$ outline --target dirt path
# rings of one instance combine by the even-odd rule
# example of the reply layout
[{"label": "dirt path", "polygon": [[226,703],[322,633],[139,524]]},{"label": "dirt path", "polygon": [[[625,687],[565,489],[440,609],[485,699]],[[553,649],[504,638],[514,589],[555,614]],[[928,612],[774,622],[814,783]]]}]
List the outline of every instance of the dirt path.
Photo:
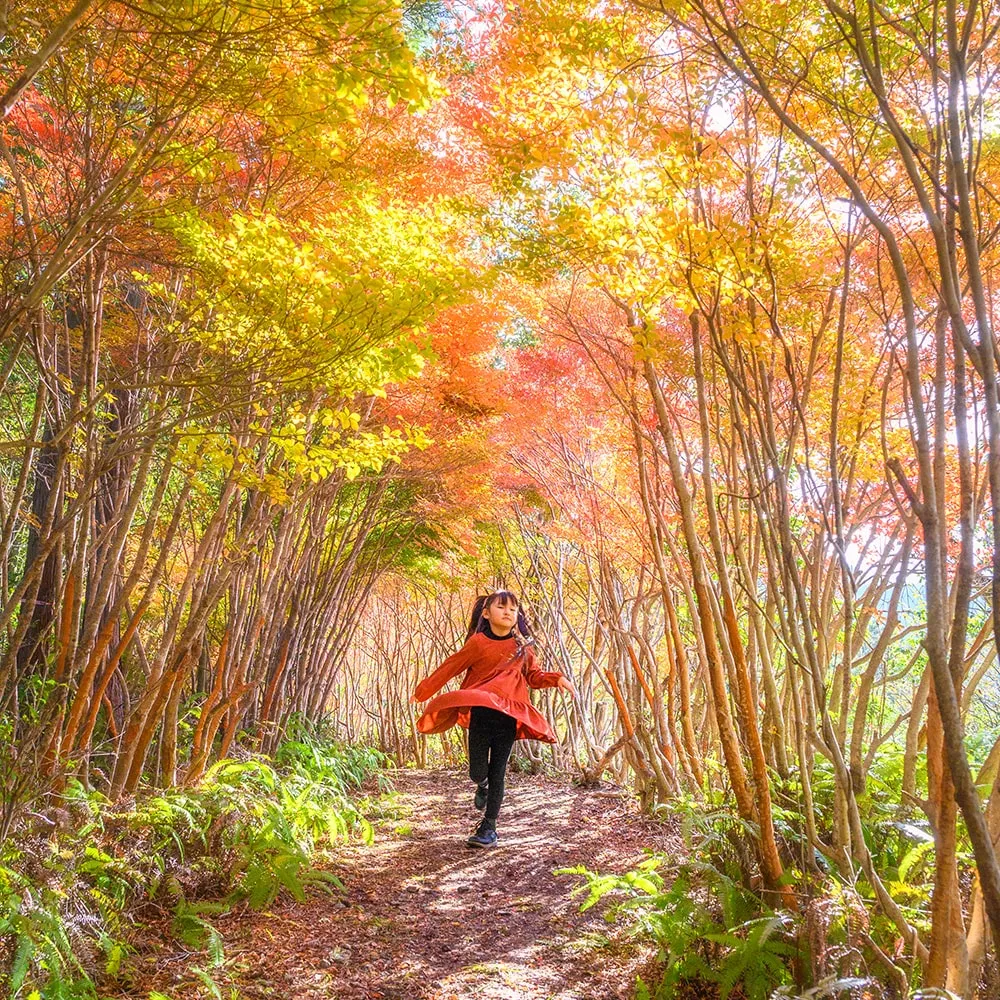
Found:
[{"label": "dirt path", "polygon": [[[552,874],[555,869],[580,864],[602,871],[628,871],[650,846],[673,854],[678,843],[662,825],[643,820],[613,789],[585,790],[548,778],[511,774],[499,828],[500,846],[486,850],[469,850],[463,841],[476,825],[471,783],[460,771],[397,771],[390,775],[397,793],[390,801],[390,813],[376,823],[376,844],[343,849],[332,868],[347,886],[346,896],[314,897],[302,904],[282,900],[266,914],[241,911],[216,921],[225,941],[226,969],[214,977],[226,999],[234,986],[240,1000],[590,1000],[632,997],[636,974],[652,961],[649,949],[628,942],[601,917],[600,906],[582,914],[570,891],[577,878]],[[160,987],[170,996],[186,995],[181,981]]]}]

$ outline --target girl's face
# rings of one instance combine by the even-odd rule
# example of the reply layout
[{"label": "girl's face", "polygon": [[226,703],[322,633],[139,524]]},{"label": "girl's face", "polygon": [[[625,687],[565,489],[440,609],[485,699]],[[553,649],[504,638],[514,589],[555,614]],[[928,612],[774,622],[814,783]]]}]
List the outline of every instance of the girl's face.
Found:
[{"label": "girl's face", "polygon": [[488,622],[493,633],[497,635],[506,635],[512,631],[517,622],[517,606],[511,602],[501,602],[497,601],[487,606],[483,611],[483,616]]}]

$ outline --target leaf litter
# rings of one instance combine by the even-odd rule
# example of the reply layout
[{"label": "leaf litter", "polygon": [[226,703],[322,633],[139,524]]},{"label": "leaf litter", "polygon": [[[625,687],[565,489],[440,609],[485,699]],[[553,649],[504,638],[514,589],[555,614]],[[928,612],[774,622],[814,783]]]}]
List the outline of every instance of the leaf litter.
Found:
[{"label": "leaf litter", "polygon": [[599,905],[581,914],[575,876],[554,874],[558,869],[583,864],[595,871],[624,872],[634,868],[651,848],[676,858],[684,849],[675,827],[643,817],[626,794],[608,784],[586,789],[550,777],[509,773],[497,847],[479,851],[464,844],[480,818],[472,804],[473,786],[462,771],[390,771],[393,794],[374,803],[375,843],[347,845],[337,852],[329,868],[345,885],[344,892],[311,893],[303,903],[284,896],[263,913],[242,906],[214,920],[224,943],[224,961],[216,968],[151,925],[133,957],[135,991],[115,996],[146,1000],[152,990],[176,1000],[218,996],[224,1000],[627,1000],[633,996],[637,974],[650,981],[656,965],[655,950],[606,920]]}]

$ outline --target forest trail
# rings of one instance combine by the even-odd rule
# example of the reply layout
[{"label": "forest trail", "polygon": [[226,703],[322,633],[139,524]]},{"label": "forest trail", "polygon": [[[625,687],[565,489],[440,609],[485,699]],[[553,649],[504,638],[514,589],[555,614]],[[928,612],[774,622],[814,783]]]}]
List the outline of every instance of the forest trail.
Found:
[{"label": "forest trail", "polygon": [[[653,960],[652,950],[630,941],[602,918],[600,905],[580,914],[580,898],[569,895],[578,878],[552,872],[578,863],[602,871],[628,871],[650,846],[674,855],[680,843],[664,824],[645,820],[615,788],[583,789],[546,777],[510,774],[499,828],[501,845],[487,850],[468,849],[464,840],[476,825],[471,783],[462,771],[398,771],[390,775],[396,790],[390,815],[376,822],[376,843],[346,847],[331,868],[346,885],[346,895],[311,896],[304,904],[282,899],[265,914],[241,909],[215,922],[225,940],[226,968],[213,974],[224,995],[235,986],[241,1000],[622,1000],[632,997],[636,978]],[[158,985],[170,997],[185,996],[182,980]],[[166,972],[162,954],[157,965]]]}]

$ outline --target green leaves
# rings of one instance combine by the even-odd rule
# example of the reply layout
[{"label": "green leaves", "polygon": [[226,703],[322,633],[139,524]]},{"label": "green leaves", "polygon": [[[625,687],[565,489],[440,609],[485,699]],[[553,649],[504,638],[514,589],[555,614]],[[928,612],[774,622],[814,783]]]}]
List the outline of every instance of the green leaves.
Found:
[{"label": "green leaves", "polygon": [[[187,315],[177,333],[201,351],[203,373],[212,379],[213,401],[232,400],[234,408],[250,398],[256,418],[250,428],[258,440],[271,441],[283,459],[283,466],[269,469],[270,482],[258,482],[280,502],[294,480],[318,483],[338,469],[350,480],[400,460],[410,447],[423,448],[430,442],[423,429],[411,425],[363,427],[374,400],[385,398],[387,387],[417,377],[423,369],[427,325],[442,307],[462,296],[478,279],[454,251],[459,218],[442,202],[430,202],[417,209],[361,190],[337,208],[309,221],[291,222],[270,214],[235,214],[223,222],[192,213],[163,221],[192,267],[192,279],[173,308]],[[238,465],[246,477],[255,463],[254,447],[238,448],[233,438],[193,423],[181,441],[187,467],[207,467],[227,473]]]},{"label": "green leaves", "polygon": [[418,344],[425,324],[442,305],[454,300],[472,280],[471,272],[456,262],[452,244],[457,223],[443,205],[431,203],[419,209],[380,200],[375,194],[361,194],[310,222],[291,223],[269,214],[235,215],[222,224],[193,214],[163,221],[199,275],[197,288],[186,291],[194,303],[186,335],[213,352],[238,356],[242,371],[267,371],[275,391],[287,380],[345,398],[381,392],[387,384],[418,375],[424,362]]},{"label": "green leaves", "polygon": [[[224,964],[224,942],[211,917],[228,912],[237,899],[262,908],[284,892],[301,901],[310,888],[343,892],[344,885],[334,874],[316,867],[316,855],[334,842],[353,837],[370,844],[374,831],[348,794],[385,763],[384,756],[373,749],[335,745],[302,728],[294,740],[279,748],[276,766],[264,759],[223,760],[210,769],[197,789],[167,791],[146,799],[133,811],[114,811],[98,795],[87,799],[75,791],[76,805],[95,814],[95,820],[53,843],[44,864],[45,879],[29,879],[15,867],[0,867],[0,938],[11,959],[0,980],[11,997],[26,997],[31,989],[41,996],[83,1000],[97,996],[77,957],[83,941],[96,938],[107,976],[118,976],[127,964],[128,944],[122,938],[127,910],[140,898],[152,905],[170,902],[172,932],[191,949],[205,949],[209,970]],[[207,877],[216,898],[196,898],[191,889]]]},{"label": "green leaves", "polygon": [[[728,890],[740,891],[724,875],[706,866],[696,869],[701,879],[694,881],[695,865],[684,865],[669,883],[658,871],[665,859],[652,856],[629,873],[604,875],[589,871],[585,866],[558,870],[555,874],[576,874],[584,879],[573,893],[587,892],[582,911],[611,896],[607,919],[622,919],[631,935],[650,939],[658,946],[664,971],[654,994],[640,979],[637,996],[669,1000],[682,984],[700,981],[715,983],[723,1000],[739,985],[750,1000],[767,1000],[776,987],[790,980],[788,965],[800,952],[789,933],[793,928],[793,918],[787,913],[769,913],[733,924],[726,918],[735,908],[723,901]],[[722,922],[717,913],[722,902]]]},{"label": "green leaves", "polygon": [[201,914],[225,911],[228,907],[213,907],[210,903],[193,904],[182,898],[177,903],[171,929],[174,935],[192,948],[207,948],[212,966],[220,966],[223,961],[223,942],[220,934],[209,921],[205,920]]},{"label": "green leaves", "polygon": [[776,985],[789,979],[788,965],[799,953],[794,945],[775,936],[777,932],[791,927],[793,919],[787,914],[775,914],[748,921],[732,930],[705,933],[705,939],[720,945],[726,950],[726,955],[714,976],[720,987],[720,997],[724,1000],[738,984],[742,985],[749,1000],[767,1000]]}]

